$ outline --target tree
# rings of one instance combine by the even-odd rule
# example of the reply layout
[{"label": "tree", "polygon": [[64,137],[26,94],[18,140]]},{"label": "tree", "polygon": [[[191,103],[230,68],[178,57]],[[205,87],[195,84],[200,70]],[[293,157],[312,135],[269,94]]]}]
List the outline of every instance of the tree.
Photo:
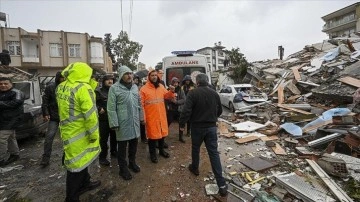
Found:
[{"label": "tree", "polygon": [[238,48],[233,48],[230,50],[226,50],[224,51],[229,58],[229,62],[230,64],[229,66],[232,71],[232,73],[228,76],[233,79],[235,83],[240,83],[243,78],[246,74],[249,64],[244,56],[244,54],[240,53],[240,49]]},{"label": "tree", "polygon": [[136,70],[136,62],[138,61],[139,55],[142,50],[143,45],[142,45],[137,42],[131,41],[128,36],[128,35],[125,31],[121,31],[118,36],[118,38],[114,39],[112,42],[113,53],[115,54],[116,58],[116,63],[120,65],[124,65],[128,66],[131,70]]},{"label": "tree", "polygon": [[106,49],[106,51],[111,59],[113,64],[116,62],[115,57],[115,56],[112,51],[113,49],[112,39],[112,35],[109,33],[108,33],[104,35],[104,41]]},{"label": "tree", "polygon": [[155,69],[162,69],[163,67],[163,62],[158,62],[155,67]]}]

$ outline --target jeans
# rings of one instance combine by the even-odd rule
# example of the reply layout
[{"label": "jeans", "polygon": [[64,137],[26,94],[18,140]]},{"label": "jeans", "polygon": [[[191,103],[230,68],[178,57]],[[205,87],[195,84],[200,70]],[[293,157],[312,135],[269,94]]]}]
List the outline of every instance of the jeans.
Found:
[{"label": "jeans", "polygon": [[218,150],[217,137],[217,127],[201,128],[196,128],[192,127],[191,129],[192,149],[192,165],[194,169],[198,169],[199,168],[200,156],[200,148],[203,142],[205,142],[205,145],[210,159],[212,170],[215,176],[215,178],[219,187],[226,185],[225,180],[222,175],[222,168],[219,154]]},{"label": "jeans", "polygon": [[100,142],[101,151],[99,155],[99,159],[105,159],[107,158],[108,150],[108,141],[110,135],[110,152],[115,152],[117,151],[116,132],[109,127],[109,122],[100,120],[99,123]]},{"label": "jeans", "polygon": [[19,155],[19,149],[16,138],[15,131],[16,130],[0,130],[0,161],[6,161],[9,156],[9,154],[12,155]]},{"label": "jeans", "polygon": [[55,121],[49,121],[47,131],[45,138],[44,147],[44,152],[43,156],[49,158],[50,158],[52,150],[53,141],[55,136],[58,131],[59,126],[59,122]]}]

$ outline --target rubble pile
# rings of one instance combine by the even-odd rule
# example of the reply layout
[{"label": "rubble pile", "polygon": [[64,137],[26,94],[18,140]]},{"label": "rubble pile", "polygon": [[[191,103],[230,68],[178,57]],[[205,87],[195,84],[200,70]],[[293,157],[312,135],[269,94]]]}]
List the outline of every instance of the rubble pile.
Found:
[{"label": "rubble pile", "polygon": [[246,79],[250,79],[252,84],[262,88],[272,102],[253,106],[250,112],[242,113],[237,111],[221,118],[218,125],[220,136],[225,137],[221,143],[225,149],[221,153],[226,157],[224,172],[230,184],[228,201],[259,201],[360,201],[360,113],[360,92],[360,51],[355,50],[360,46],[360,38],[353,37],[344,39],[337,39],[307,46],[302,50],[289,56],[285,61],[277,60],[270,60],[253,63],[248,72]]},{"label": "rubble pile", "polygon": [[4,65],[0,65],[0,77],[7,77],[12,78],[13,81],[18,81],[29,80],[32,76],[33,75],[18,68]]}]

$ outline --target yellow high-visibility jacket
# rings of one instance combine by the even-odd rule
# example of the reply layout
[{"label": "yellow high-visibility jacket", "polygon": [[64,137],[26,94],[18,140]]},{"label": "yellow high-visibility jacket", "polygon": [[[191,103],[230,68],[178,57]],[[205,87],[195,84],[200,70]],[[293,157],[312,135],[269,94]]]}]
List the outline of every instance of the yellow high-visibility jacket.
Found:
[{"label": "yellow high-visibility jacket", "polygon": [[58,85],[56,92],[56,97],[59,109],[60,123],[60,132],[63,143],[64,151],[65,155],[64,164],[67,170],[71,172],[79,172],[84,169],[96,159],[100,152],[99,139],[99,133],[98,118],[94,90],[90,85],[90,80],[92,73],[92,69],[85,63],[77,62],[71,64],[62,71],[65,81]]}]

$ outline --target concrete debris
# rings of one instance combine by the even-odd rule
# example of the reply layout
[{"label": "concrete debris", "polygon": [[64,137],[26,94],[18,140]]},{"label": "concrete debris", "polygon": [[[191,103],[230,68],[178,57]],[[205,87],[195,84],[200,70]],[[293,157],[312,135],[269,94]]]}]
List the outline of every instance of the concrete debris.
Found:
[{"label": "concrete debris", "polygon": [[294,173],[290,173],[284,175],[276,176],[276,184],[280,187],[287,190],[289,192],[294,195],[298,198],[303,200],[304,201],[314,201],[312,202],[320,201],[335,202],[336,200],[327,195],[323,190],[321,190],[317,189],[300,177]]}]

